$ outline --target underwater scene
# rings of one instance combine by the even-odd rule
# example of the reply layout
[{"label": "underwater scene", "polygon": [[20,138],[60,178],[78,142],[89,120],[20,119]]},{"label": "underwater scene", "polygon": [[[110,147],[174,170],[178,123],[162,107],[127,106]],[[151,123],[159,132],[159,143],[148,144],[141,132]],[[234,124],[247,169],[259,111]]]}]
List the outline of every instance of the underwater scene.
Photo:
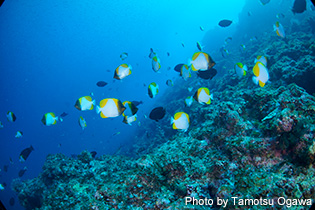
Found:
[{"label": "underwater scene", "polygon": [[312,0],[214,0],[178,1],[126,0],[108,1],[102,0],[26,1],[0,0],[0,107],[0,210],[59,210],[92,210],[131,209],[135,210],[228,209],[274,210],[287,209],[315,209],[315,104],[315,6]]}]

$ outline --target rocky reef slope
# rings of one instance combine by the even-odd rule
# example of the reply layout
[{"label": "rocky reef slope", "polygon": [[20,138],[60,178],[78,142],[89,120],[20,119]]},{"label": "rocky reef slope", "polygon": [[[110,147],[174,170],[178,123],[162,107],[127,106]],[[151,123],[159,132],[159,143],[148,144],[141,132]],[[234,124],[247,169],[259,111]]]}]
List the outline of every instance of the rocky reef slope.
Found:
[{"label": "rocky reef slope", "polygon": [[[274,34],[259,37],[259,41],[247,43],[246,53],[231,50],[231,56],[216,65],[223,70],[226,67],[223,77],[208,80],[192,79],[184,84],[180,84],[164,97],[168,102],[166,107],[168,114],[163,121],[144,124],[139,133],[133,151],[141,156],[132,159],[125,156],[103,156],[95,160],[89,152],[84,152],[75,159],[60,154],[48,156],[41,174],[35,179],[23,181],[15,180],[13,187],[16,192],[22,205],[27,209],[181,209],[205,209],[201,206],[185,205],[185,197],[189,196],[199,199],[205,198],[212,199],[216,202],[217,198],[229,200],[226,208],[233,209],[307,209],[308,207],[291,203],[280,204],[278,198],[283,197],[287,199],[315,199],[315,99],[314,95],[315,63],[315,40],[314,35],[305,31],[292,31],[283,40]],[[167,122],[169,117],[177,111],[184,110],[184,98],[190,94],[187,90],[188,85],[196,89],[202,86],[209,87],[214,96],[211,105],[205,106],[195,103],[187,111],[192,119],[188,132],[182,133],[172,130]],[[252,69],[256,55],[266,55],[268,59],[268,67],[271,81],[263,88],[254,85],[251,80],[252,75],[251,69],[245,78],[238,78],[232,68],[236,62],[242,62]],[[274,201],[274,206],[265,207],[252,205],[235,206],[231,200],[233,196],[241,198],[269,199]],[[219,209],[224,207],[213,204],[213,209]],[[308,24],[306,20],[300,24]]]}]

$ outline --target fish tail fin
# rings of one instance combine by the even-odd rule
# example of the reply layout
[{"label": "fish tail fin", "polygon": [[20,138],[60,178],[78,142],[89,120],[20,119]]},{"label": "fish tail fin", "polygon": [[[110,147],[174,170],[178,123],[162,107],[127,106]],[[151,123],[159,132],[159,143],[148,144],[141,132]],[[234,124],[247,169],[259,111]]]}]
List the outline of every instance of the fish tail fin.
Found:
[{"label": "fish tail fin", "polygon": [[59,117],[58,116],[58,120],[61,122],[63,122],[63,118]]},{"label": "fish tail fin", "polygon": [[175,118],[171,117],[170,122],[170,124],[173,124],[174,123],[174,119]]},{"label": "fish tail fin", "polygon": [[210,94],[210,99],[213,100],[213,94]]},{"label": "fish tail fin", "polygon": [[95,106],[96,103],[94,99],[92,102],[92,104]]},{"label": "fish tail fin", "polygon": [[101,110],[100,106],[96,106],[96,112],[98,115],[101,111],[100,108]]},{"label": "fish tail fin", "polygon": [[244,71],[248,71],[248,69],[246,65],[244,65],[243,69]]},{"label": "fish tail fin", "polygon": [[257,77],[253,76],[252,79],[253,82],[257,85],[258,85],[258,81]]}]

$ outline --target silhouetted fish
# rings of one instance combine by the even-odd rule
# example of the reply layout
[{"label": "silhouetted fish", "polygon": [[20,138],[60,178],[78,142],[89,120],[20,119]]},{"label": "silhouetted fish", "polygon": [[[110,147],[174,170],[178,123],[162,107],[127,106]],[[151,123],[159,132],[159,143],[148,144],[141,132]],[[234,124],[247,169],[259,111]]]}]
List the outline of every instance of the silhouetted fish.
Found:
[{"label": "silhouetted fish", "polygon": [[163,119],[164,115],[165,117],[166,111],[163,107],[157,107],[153,109],[150,113],[149,118],[158,122],[159,120]]},{"label": "silhouetted fish", "polygon": [[134,104],[136,106],[141,105],[139,104],[143,104],[143,101],[131,101],[133,105]]},{"label": "silhouetted fish", "polygon": [[198,71],[197,73],[198,77],[199,77],[206,80],[208,79],[212,79],[217,73],[217,70],[213,68],[211,68],[205,71]]},{"label": "silhouetted fish", "polygon": [[174,69],[176,72],[181,72],[181,69],[184,64],[179,64],[175,66]]},{"label": "silhouetted fish", "polygon": [[27,170],[27,168],[25,167],[19,171],[18,176],[21,177],[22,177]]},{"label": "silhouetted fish", "polygon": [[107,85],[108,83],[104,81],[100,81],[95,84],[99,87],[103,87]]},{"label": "silhouetted fish", "polygon": [[292,11],[294,14],[297,13],[303,13],[306,9],[306,0],[295,0],[294,3],[292,10]]},{"label": "silhouetted fish", "polygon": [[221,20],[218,25],[222,27],[227,27],[231,25],[232,23],[232,21],[230,20]]},{"label": "silhouetted fish", "polygon": [[64,117],[68,115],[68,113],[64,112],[60,115],[60,117]]},{"label": "silhouetted fish", "polygon": [[25,148],[20,154],[19,159],[21,162],[26,161],[26,160],[30,154],[34,149],[31,145],[29,148]]}]

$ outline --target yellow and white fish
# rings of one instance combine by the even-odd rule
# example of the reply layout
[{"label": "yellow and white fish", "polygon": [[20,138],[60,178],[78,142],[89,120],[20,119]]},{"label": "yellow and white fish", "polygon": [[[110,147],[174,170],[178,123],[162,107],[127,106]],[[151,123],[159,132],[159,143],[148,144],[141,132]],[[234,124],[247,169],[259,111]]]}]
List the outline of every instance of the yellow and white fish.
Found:
[{"label": "yellow and white fish", "polygon": [[202,88],[199,88],[196,92],[194,96],[194,98],[198,103],[203,104],[209,104],[211,103],[211,99],[213,99],[212,93],[210,96],[210,92],[209,89],[205,87],[200,87]]},{"label": "yellow and white fish", "polygon": [[62,118],[57,117],[53,112],[49,112],[49,113],[44,114],[41,121],[44,125],[48,126],[55,125],[57,122],[58,121],[62,122]]},{"label": "yellow and white fish", "polygon": [[201,52],[195,52],[193,56],[191,62],[190,60],[191,68],[194,71],[204,71],[214,66],[215,64],[215,63],[212,59],[207,53]]},{"label": "yellow and white fish", "polygon": [[131,71],[132,69],[131,65],[125,64],[121,64],[121,65],[117,67],[114,74],[114,78],[118,80],[120,80],[126,77],[132,73]]},{"label": "yellow and white fish", "polygon": [[76,108],[81,111],[92,110],[93,110],[95,104],[95,100],[92,100],[91,96],[85,96],[80,98],[76,101],[75,106]]},{"label": "yellow and white fish", "polygon": [[279,37],[284,38],[285,38],[285,32],[283,26],[277,21],[273,27]]},{"label": "yellow and white fish", "polygon": [[236,73],[239,77],[246,76],[246,74],[247,70],[248,70],[246,65],[243,65],[243,64],[239,62],[240,63],[236,63],[234,67]]},{"label": "yellow and white fish", "polygon": [[79,125],[83,131],[87,126],[86,121],[81,115],[78,121]]},{"label": "yellow and white fish", "polygon": [[23,137],[23,132],[19,131],[17,131],[15,137],[15,138],[19,138]]},{"label": "yellow and white fish", "polygon": [[128,116],[124,116],[123,122],[129,125],[133,125],[131,123],[136,121],[137,119],[137,115],[135,114],[136,115]]},{"label": "yellow and white fish", "polygon": [[257,59],[256,57],[254,62],[256,65],[257,62],[261,62],[263,64],[267,67],[267,61],[268,61],[266,56],[259,55],[258,57],[257,55]]},{"label": "yellow and white fish", "polygon": [[150,98],[155,98],[159,91],[159,86],[154,82],[150,83],[150,84],[148,88],[148,94]]},{"label": "yellow and white fish", "polygon": [[126,108],[123,105],[120,100],[113,98],[105,98],[107,99],[103,99],[100,103],[100,104],[101,105],[96,107],[96,112],[103,118],[110,118],[119,116],[123,113]]},{"label": "yellow and white fish", "polygon": [[178,112],[174,115],[174,119],[172,116],[171,118],[171,122],[173,130],[174,129],[183,130],[185,133],[189,127],[190,122],[189,117],[189,115],[187,113],[183,112]]},{"label": "yellow and white fish", "polygon": [[123,101],[123,106],[126,108],[124,112],[123,111],[123,116],[130,116],[128,117],[135,115],[137,113],[138,109],[133,103],[129,101],[125,101],[124,103]]},{"label": "yellow and white fish", "polygon": [[157,56],[154,56],[152,59],[152,69],[156,72],[158,72],[161,67],[160,60]]},{"label": "yellow and white fish", "polygon": [[191,96],[188,96],[185,100],[185,105],[186,107],[190,107],[192,104],[194,100],[195,99]]},{"label": "yellow and white fish", "polygon": [[189,66],[188,67],[185,63],[184,66],[183,64],[181,68],[180,77],[181,75],[183,79],[186,80],[191,77],[191,74]]},{"label": "yellow and white fish", "polygon": [[13,122],[15,122],[16,121],[16,117],[14,113],[10,111],[8,111],[6,116],[7,116],[8,121]]},{"label": "yellow and white fish", "polygon": [[269,75],[268,70],[265,65],[261,62],[257,62],[253,68],[253,72],[255,76],[252,77],[254,83],[260,85],[260,87],[264,87],[266,82],[269,80]]}]

